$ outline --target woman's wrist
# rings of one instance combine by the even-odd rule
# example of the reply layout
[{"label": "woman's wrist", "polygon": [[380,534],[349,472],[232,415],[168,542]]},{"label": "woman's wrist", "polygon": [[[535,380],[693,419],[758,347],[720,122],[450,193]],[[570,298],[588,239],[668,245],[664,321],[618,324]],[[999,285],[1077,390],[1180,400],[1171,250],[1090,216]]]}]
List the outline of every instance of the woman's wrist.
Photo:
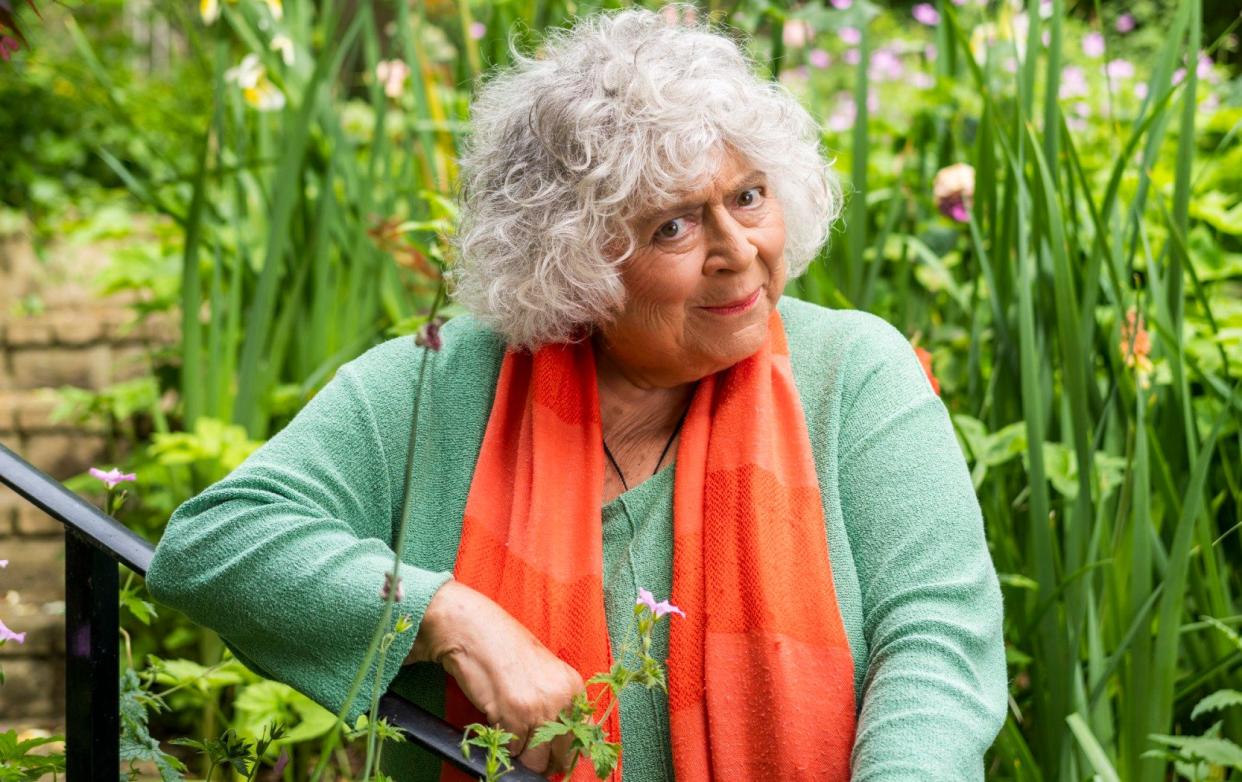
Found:
[{"label": "woman's wrist", "polygon": [[460,628],[465,592],[473,591],[451,578],[443,584],[433,596],[423,616],[411,651],[405,660],[405,664],[417,662],[431,662],[441,665],[445,657],[459,649],[453,631]]}]

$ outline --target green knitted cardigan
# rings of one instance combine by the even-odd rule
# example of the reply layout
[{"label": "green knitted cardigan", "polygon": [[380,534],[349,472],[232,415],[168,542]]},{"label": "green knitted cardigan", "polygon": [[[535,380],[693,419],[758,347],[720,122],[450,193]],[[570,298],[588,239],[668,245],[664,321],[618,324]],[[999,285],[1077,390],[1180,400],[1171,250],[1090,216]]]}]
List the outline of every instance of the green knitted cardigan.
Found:
[{"label": "green knitted cardigan", "polygon": [[[505,347],[496,334],[464,315],[443,327],[443,350],[429,354],[422,391],[414,385],[423,352],[408,337],[384,342],[344,366],[288,425],[228,476],[176,509],[158,546],[146,582],[156,600],[217,631],[238,658],[257,673],[289,684],[335,713],[341,708],[384,607],[379,591],[393,563],[394,530],[400,513],[409,427],[416,404],[419,424],[412,476],[413,505],[402,552],[403,595],[396,610],[419,624],[428,603],[453,570],[466,500]],[[906,339],[888,323],[865,312],[828,309],[786,297],[779,304],[816,461],[835,588],[855,664],[857,721],[852,780],[982,780],[984,753],[1002,726],[1007,700],[1001,593],[984,536],[982,515],[949,418]],[[673,464],[602,508],[605,608],[614,652],[635,635],[633,607],[639,585],[664,598],[671,593]],[[665,696],[631,687],[620,704],[625,781],[673,780]],[[399,635],[382,661],[380,683],[442,715],[443,670],[429,663],[401,667],[416,633]],[[407,742],[384,748],[383,770],[401,782],[438,780],[439,764]],[[348,717],[351,724],[369,705],[375,672],[372,666]],[[667,653],[668,622],[662,622],[652,650],[662,660]]]}]

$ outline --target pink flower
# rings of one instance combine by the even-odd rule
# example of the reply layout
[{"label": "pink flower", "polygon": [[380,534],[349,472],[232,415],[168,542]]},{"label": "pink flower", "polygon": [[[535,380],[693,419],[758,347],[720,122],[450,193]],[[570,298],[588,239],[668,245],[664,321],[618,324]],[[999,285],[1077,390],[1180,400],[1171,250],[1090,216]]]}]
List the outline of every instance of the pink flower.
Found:
[{"label": "pink flower", "polygon": [[1196,75],[1200,80],[1215,81],[1213,69],[1213,62],[1210,56],[1206,54],[1200,54],[1196,68]]},{"label": "pink flower", "polygon": [[1065,67],[1062,71],[1059,89],[1059,98],[1082,97],[1088,95],[1088,87],[1083,70],[1077,66],[1070,65]]},{"label": "pink flower", "polygon": [[929,89],[935,86],[935,78],[931,75],[922,71],[916,71],[910,75],[910,84],[919,89]]},{"label": "pink flower", "polygon": [[486,32],[486,27],[482,22],[475,21],[470,24],[468,31],[469,37],[473,40],[479,40],[483,38]]},{"label": "pink flower", "polygon": [[645,589],[640,587],[639,594],[636,604],[644,606],[655,615],[657,619],[669,614],[675,613],[685,618],[685,613],[679,608],[673,605],[667,600],[656,602],[652,593]]},{"label": "pink flower", "polygon": [[1141,100],[1146,99],[1148,92],[1148,87],[1146,83],[1140,81],[1134,83],[1133,90],[1136,97]]},{"label": "pink flower", "polygon": [[851,27],[842,27],[838,32],[841,41],[848,46],[855,46],[859,44],[861,40],[861,33],[857,28]]},{"label": "pink flower", "polygon": [[929,3],[919,3],[914,6],[912,10],[912,15],[916,21],[927,26],[935,26],[939,24],[940,20],[940,16],[937,10]]},{"label": "pink flower", "polygon": [[853,0],[830,0],[833,7],[839,10],[845,10],[851,7]]},{"label": "pink flower", "polygon": [[1130,61],[1123,59],[1115,59],[1108,62],[1105,69],[1107,75],[1109,79],[1130,79],[1134,77],[1135,73],[1135,67]]},{"label": "pink flower", "polygon": [[1136,21],[1133,15],[1129,13],[1124,13],[1118,17],[1115,23],[1115,29],[1122,34],[1126,34],[1134,30],[1136,26]]},{"label": "pink flower", "polygon": [[1083,53],[1090,57],[1101,57],[1105,51],[1105,40],[1101,33],[1093,31],[1084,36],[1082,43]]},{"label": "pink flower", "polygon": [[935,61],[938,56],[938,50],[935,44],[929,43],[924,47],[924,57],[929,61]]},{"label": "pink flower", "polygon": [[0,568],[5,568],[8,566],[9,560],[5,559],[4,560],[0,560]]},{"label": "pink flower", "polygon": [[10,61],[12,54],[17,52],[20,47],[19,41],[7,35],[0,35],[0,57],[6,62]]},{"label": "pink flower", "polygon": [[1186,74],[1186,68],[1177,68],[1172,75],[1172,85],[1175,86],[1179,85],[1185,78]]},{"label": "pink flower", "polygon": [[[387,600],[389,596],[389,591],[392,580],[392,573],[385,573],[385,579],[379,593],[381,599]],[[404,600],[403,582],[398,578],[397,584],[395,601],[400,602]]]},{"label": "pink flower", "polygon": [[850,65],[857,65],[860,61],[860,52],[856,49],[848,49],[843,56],[843,60]]},{"label": "pink flower", "polygon": [[897,80],[903,77],[905,70],[901,60],[891,49],[883,47],[872,53],[869,69],[869,77],[874,81]]},{"label": "pink flower", "polygon": [[829,67],[831,60],[830,55],[823,49],[815,48],[808,53],[808,61],[811,66],[815,68],[822,69]]},{"label": "pink flower", "polygon": [[0,620],[0,641],[12,640],[20,644],[25,643],[26,632],[16,633],[12,631]]},{"label": "pink flower", "polygon": [[116,467],[107,472],[94,467],[89,468],[90,475],[104,482],[109,490],[113,489],[116,485],[122,482],[132,481],[136,481],[136,474],[131,473],[127,474],[121,473]]}]

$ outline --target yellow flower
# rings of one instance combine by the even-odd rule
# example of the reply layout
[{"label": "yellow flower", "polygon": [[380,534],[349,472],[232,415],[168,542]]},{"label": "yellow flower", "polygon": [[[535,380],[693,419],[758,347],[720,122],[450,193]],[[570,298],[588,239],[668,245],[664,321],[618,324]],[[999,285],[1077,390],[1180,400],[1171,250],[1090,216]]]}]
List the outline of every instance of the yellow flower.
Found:
[{"label": "yellow flower", "polygon": [[282,0],[266,0],[267,4],[272,15],[275,19],[280,20],[283,15],[283,9]]},{"label": "yellow flower", "polygon": [[200,0],[200,16],[205,24],[210,25],[216,21],[220,14],[220,7],[219,0]]}]

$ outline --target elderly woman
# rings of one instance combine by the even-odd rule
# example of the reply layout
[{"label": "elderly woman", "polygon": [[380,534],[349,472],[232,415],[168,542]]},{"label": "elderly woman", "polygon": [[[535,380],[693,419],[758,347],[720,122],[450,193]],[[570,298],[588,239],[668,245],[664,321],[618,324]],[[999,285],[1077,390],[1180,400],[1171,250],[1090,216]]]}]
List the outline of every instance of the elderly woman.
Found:
[{"label": "elderly woman", "polygon": [[[585,20],[549,41],[544,54],[493,78],[473,104],[473,138],[463,159],[456,297],[471,312],[445,325],[440,351],[426,353],[409,339],[387,341],[346,365],[291,423],[229,476],[177,509],[157,550],[147,583],[155,597],[219,632],[243,662],[338,710],[384,609],[380,597],[401,517],[403,482],[413,474],[397,609],[416,625],[391,645],[378,682],[458,723],[483,718],[513,731],[521,761],[541,772],[566,768],[566,744],[525,747],[534,726],[555,716],[635,636],[633,607],[640,587],[672,600],[686,615],[658,625],[652,653],[667,664],[669,691],[629,688],[605,724],[624,742],[618,780],[981,780],[983,755],[1003,722],[1006,698],[1001,598],[970,479],[946,412],[905,338],[884,321],[859,311],[833,311],[781,296],[787,281],[807,267],[823,244],[840,201],[812,119],[783,89],[752,75],[752,65],[730,39],[706,29],[668,24],[661,14],[632,10]],[[409,745],[385,752],[385,771],[401,781],[456,778]],[[373,676],[367,676],[350,721],[369,703]],[[417,409],[418,437],[408,464],[406,438]],[[579,764],[574,780],[592,778],[588,764]]]}]

